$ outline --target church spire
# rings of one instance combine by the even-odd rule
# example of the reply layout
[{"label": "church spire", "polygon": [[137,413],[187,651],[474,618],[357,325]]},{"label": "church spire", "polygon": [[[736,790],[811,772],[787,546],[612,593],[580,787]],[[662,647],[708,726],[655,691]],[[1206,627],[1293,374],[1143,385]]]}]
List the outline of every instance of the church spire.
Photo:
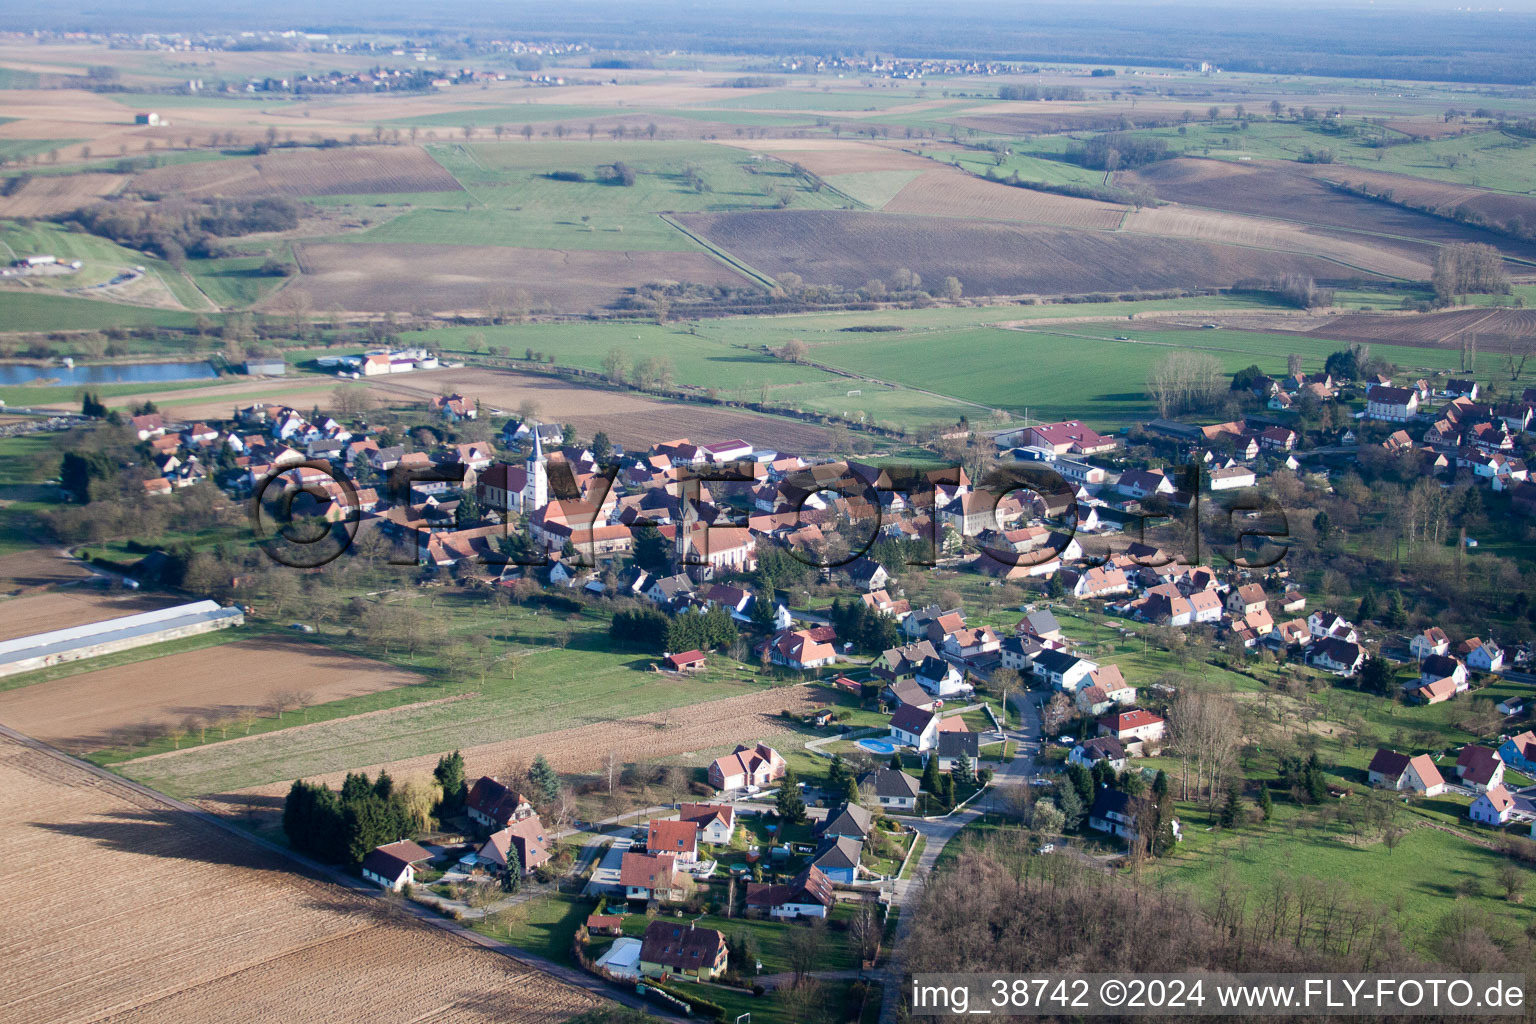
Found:
[{"label": "church spire", "polygon": [[533,436],[533,447],[526,464],[526,478],[522,495],[521,511],[525,514],[530,514],[548,503],[547,460],[543,452],[540,431],[540,424],[533,422],[531,428]]}]

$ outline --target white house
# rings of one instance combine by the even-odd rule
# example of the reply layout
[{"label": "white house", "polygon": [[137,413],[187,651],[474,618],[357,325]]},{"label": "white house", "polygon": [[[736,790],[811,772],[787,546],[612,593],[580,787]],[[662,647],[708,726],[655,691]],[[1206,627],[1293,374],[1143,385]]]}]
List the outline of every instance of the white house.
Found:
[{"label": "white house", "polygon": [[415,865],[430,860],[433,855],[413,841],[403,840],[374,848],[363,860],[360,870],[364,878],[393,891],[397,892],[415,881]]},{"label": "white house", "polygon": [[1405,422],[1412,419],[1417,415],[1419,407],[1419,395],[1415,389],[1379,385],[1370,388],[1367,394],[1367,416],[1372,419],[1394,422]]},{"label": "white house", "polygon": [[684,803],[679,806],[679,820],[692,821],[698,828],[698,841],[708,845],[728,845],[733,837],[735,829],[734,806],[726,804],[704,804]]},{"label": "white house", "polygon": [[1420,793],[1426,796],[1437,796],[1446,789],[1446,783],[1430,757],[1426,753],[1414,757],[1383,748],[1377,750],[1368,768],[1368,780],[1371,785],[1401,791],[1407,790]]},{"label": "white house", "polygon": [[911,747],[919,752],[925,752],[936,745],[939,732],[940,716],[935,712],[908,704],[897,708],[890,721],[891,737],[895,744]]}]

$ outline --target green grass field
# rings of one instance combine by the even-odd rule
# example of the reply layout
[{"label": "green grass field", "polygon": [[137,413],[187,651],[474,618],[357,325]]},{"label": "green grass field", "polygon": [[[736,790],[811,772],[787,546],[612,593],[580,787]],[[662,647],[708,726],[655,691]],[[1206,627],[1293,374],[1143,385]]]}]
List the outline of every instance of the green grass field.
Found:
[{"label": "green grass field", "polygon": [[36,544],[31,535],[36,515],[47,507],[50,489],[44,483],[58,474],[58,460],[53,436],[44,433],[0,438],[0,555],[33,548]]},{"label": "green grass field", "polygon": [[285,282],[286,278],[263,275],[258,271],[265,261],[263,256],[198,260],[188,260],[187,268],[198,288],[212,301],[222,307],[242,308],[251,305],[275,291]]},{"label": "green grass field", "polygon": [[[424,198],[410,211],[362,232],[335,237],[334,241],[425,243],[571,249],[697,251],[697,244],[656,215],[662,212],[716,211],[776,207],[781,195],[788,196],[791,208],[828,208],[845,202],[832,191],[814,192],[805,181],[793,178],[785,165],[706,143],[543,141],[527,143],[433,145],[429,150],[463,185],[469,194],[443,193]],[[598,167],[622,160],[637,172],[634,186],[609,185],[597,180]],[[586,174],[586,182],[558,181],[547,176],[560,170]],[[699,192],[688,180],[691,169],[709,190]]]},{"label": "green grass field", "polygon": [[[594,612],[567,619],[518,607],[500,612],[476,596],[442,595],[436,601],[444,653],[407,660],[401,652],[353,649],[433,674],[430,682],[410,688],[311,708],[311,720],[468,693],[464,699],[364,719],[338,720],[300,731],[281,730],[238,744],[211,743],[169,758],[119,764],[117,769],[168,792],[184,795],[226,790],[537,734],[754,692],[775,685],[752,670],[717,656],[705,676],[673,681],[649,671],[655,657],[609,649],[606,618]],[[482,677],[465,660],[465,644],[475,635],[492,637],[492,653],[508,655]],[[553,639],[563,630],[570,637],[563,649]]]}]

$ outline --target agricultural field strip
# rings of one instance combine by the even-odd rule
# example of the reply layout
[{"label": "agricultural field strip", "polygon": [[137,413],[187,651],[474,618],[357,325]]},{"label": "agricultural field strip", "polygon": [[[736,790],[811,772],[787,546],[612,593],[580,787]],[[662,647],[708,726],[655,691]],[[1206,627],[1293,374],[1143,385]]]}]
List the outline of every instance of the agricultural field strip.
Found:
[{"label": "agricultural field strip", "polygon": [[340,780],[348,770],[387,767],[397,778],[428,773],[442,751],[460,749],[486,772],[500,771],[513,754],[527,760],[541,752],[561,771],[593,770],[611,748],[633,761],[648,753],[676,753],[750,739],[760,732],[783,728],[773,718],[783,708],[810,708],[814,694],[802,687],[790,685],[695,703],[685,703],[686,690],[671,704],[637,715],[628,712],[623,700],[595,708],[590,701],[569,701],[533,715],[526,705],[487,710],[486,701],[468,700],[447,706],[401,709],[395,714],[321,722],[300,732],[279,730],[236,746],[214,743],[150,760],[122,762],[114,767],[157,788],[188,796],[283,786],[296,777]]},{"label": "agricultural field strip", "polygon": [[[393,1012],[477,1022],[492,1019],[475,1004],[494,994],[501,1019],[531,1024],[554,1021],[597,1003],[589,994],[528,971],[520,962],[471,945],[442,926],[411,920],[380,905],[370,889],[334,876],[341,886],[292,872],[292,854],[193,807],[56,752],[16,731],[0,726],[0,773],[6,781],[0,801],[0,840],[14,885],[11,926],[0,948],[12,981],[0,1001],[0,1016],[32,1020],[142,1020],[169,1023],[221,1021],[264,1019],[329,1019],[336,1001],[344,999],[354,1017]],[[94,897],[85,903],[62,898],[71,877],[59,863],[94,862]],[[305,986],[291,984],[295,957],[323,971]],[[133,943],[106,942],[124,928],[137,934]]]}]

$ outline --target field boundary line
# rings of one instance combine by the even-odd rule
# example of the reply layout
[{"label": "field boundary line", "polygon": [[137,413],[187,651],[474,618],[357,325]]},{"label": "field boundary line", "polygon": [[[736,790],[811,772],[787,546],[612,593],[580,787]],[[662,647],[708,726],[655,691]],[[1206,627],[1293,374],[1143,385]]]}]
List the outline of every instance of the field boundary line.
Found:
[{"label": "field boundary line", "polygon": [[759,283],[770,290],[778,286],[776,281],[709,242],[701,236],[690,230],[666,213],[659,213],[658,217],[698,245],[711,255],[725,264]]},{"label": "field boundary line", "polygon": [[279,856],[298,866],[307,877],[338,885],[354,894],[372,899],[393,911],[497,953],[530,970],[538,971],[594,995],[634,1006],[649,1006],[636,998],[626,998],[597,979],[506,943],[494,940],[409,902],[399,903],[386,899],[378,888],[230,823],[218,815],[68,754],[5,725],[0,725],[0,735],[127,791],[185,815],[198,822]]}]

